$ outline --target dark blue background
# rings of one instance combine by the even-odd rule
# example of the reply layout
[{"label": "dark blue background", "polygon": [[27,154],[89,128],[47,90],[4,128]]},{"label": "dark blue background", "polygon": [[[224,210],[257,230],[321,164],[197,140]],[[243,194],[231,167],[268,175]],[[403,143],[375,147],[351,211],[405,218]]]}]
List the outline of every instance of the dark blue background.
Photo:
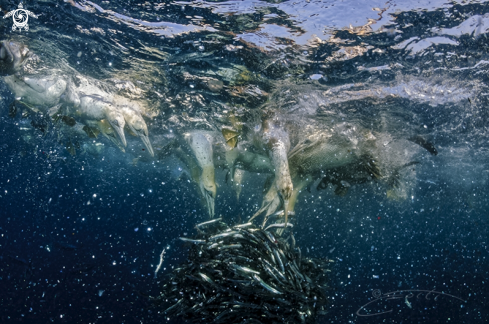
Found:
[{"label": "dark blue background", "polygon": [[[158,286],[170,270],[185,258],[185,248],[176,240],[179,236],[192,234],[194,224],[206,219],[205,211],[199,203],[195,188],[185,180],[173,180],[163,166],[142,163],[137,166],[100,157],[72,158],[59,146],[58,160],[48,157],[45,152],[57,147],[50,138],[39,138],[37,151],[16,140],[20,131],[14,120],[3,117],[0,141],[0,259],[0,318],[3,323],[94,323],[144,323],[161,322],[165,319],[152,306],[145,295],[158,295]],[[469,199],[484,193],[483,188],[475,187],[461,191],[449,184],[434,185],[420,180],[415,198],[404,202],[389,202],[369,189],[366,194],[361,186],[355,188],[345,197],[337,197],[328,192],[305,193],[300,198],[297,211],[296,239],[306,255],[333,259],[331,278],[331,313],[319,320],[324,323],[484,323],[487,317],[488,287],[487,232],[486,197]],[[390,314],[358,318],[356,311],[371,300],[375,288],[385,293],[403,289],[435,290],[451,294],[468,301],[462,304],[458,299],[441,296],[435,301],[412,297],[412,310],[406,306],[403,298],[370,304],[370,311],[394,310]],[[239,205],[226,185],[220,188],[216,211],[231,223],[241,220],[251,207],[243,202],[255,190],[245,187]],[[169,245],[163,268],[156,281],[153,275],[161,250]],[[440,182],[433,173],[424,175]],[[425,169],[419,168],[420,179]],[[316,197],[322,195],[321,203]]]}]

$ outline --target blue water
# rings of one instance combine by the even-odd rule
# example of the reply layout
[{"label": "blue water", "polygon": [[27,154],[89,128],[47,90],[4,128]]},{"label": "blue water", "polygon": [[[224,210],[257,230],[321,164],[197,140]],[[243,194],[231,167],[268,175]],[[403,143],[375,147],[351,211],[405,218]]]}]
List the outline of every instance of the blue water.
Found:
[{"label": "blue water", "polygon": [[[259,106],[265,99],[230,94],[241,86],[250,84],[271,92],[274,85],[285,80],[290,83],[315,82],[333,92],[324,102],[377,130],[381,128],[380,115],[392,122],[384,127],[399,139],[416,132],[432,139],[440,154],[434,156],[418,152],[413,156],[420,162],[404,200],[387,199],[383,186],[373,183],[354,186],[345,197],[335,196],[333,190],[302,192],[296,206],[297,221],[294,230],[297,243],[307,256],[332,259],[329,313],[318,318],[317,323],[487,323],[489,315],[488,197],[487,92],[487,3],[446,4],[442,2],[396,3],[349,1],[272,2],[238,1],[150,4],[98,1],[60,2],[46,1],[26,4],[34,13],[42,13],[37,20],[29,19],[29,32],[11,32],[11,20],[1,21],[0,38],[24,42],[53,67],[61,60],[81,73],[97,79],[128,79],[141,88],[158,117],[146,118],[154,148],[174,129],[206,127],[185,117],[198,118],[217,123],[218,102],[247,108]],[[149,159],[139,139],[128,138],[129,144],[125,154],[103,138],[104,150],[99,154],[69,154],[52,131],[45,135],[30,126],[30,119],[8,117],[9,105],[15,98],[2,80],[0,94],[0,323],[184,323],[180,318],[169,318],[152,305],[147,296],[157,296],[166,275],[186,259],[186,248],[177,238],[194,234],[195,224],[209,219],[194,184],[178,170],[179,165]],[[256,175],[246,180],[239,202],[224,180],[225,171],[217,171],[216,213],[229,223],[245,222],[260,207],[265,174]],[[201,82],[206,76],[221,79],[228,88],[221,93],[211,93]],[[369,55],[345,56],[340,44],[363,47]],[[255,78],[249,81],[246,75],[227,75],[238,64],[246,67]],[[367,18],[377,19],[370,32],[351,32],[351,28],[367,25]],[[162,249],[167,249],[162,269],[155,280],[154,274]],[[3,11],[14,10],[18,3],[8,0],[0,4]],[[196,94],[204,95],[207,105],[199,105]],[[375,96],[361,96],[363,90],[374,90]],[[186,94],[192,97],[188,106],[181,97]],[[313,35],[325,42],[314,46]],[[332,34],[339,42],[326,42]],[[171,116],[185,116],[176,123]],[[380,16],[377,7],[386,9]],[[216,76],[220,68],[228,70]],[[236,51],[230,45],[243,47]]]}]

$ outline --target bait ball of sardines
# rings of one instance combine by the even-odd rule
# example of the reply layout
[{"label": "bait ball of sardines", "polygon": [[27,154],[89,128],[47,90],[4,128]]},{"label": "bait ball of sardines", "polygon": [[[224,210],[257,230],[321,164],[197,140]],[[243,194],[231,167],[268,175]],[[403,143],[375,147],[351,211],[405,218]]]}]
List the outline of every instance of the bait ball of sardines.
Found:
[{"label": "bait ball of sardines", "polygon": [[156,299],[156,303],[166,316],[179,316],[190,322],[209,323],[314,323],[317,316],[325,313],[327,282],[327,264],[332,261],[301,257],[300,249],[294,247],[294,240],[292,236],[288,237],[291,242],[269,231],[257,228],[250,223],[230,227],[218,219],[197,225],[198,235],[193,238],[180,238],[190,245],[188,260],[173,271],[163,285],[161,295]]}]

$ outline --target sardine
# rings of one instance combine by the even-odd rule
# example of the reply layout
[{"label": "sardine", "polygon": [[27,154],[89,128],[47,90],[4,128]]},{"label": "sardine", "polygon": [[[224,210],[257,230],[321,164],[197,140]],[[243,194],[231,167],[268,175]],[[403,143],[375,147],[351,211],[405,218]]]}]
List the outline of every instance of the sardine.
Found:
[{"label": "sardine", "polygon": [[186,242],[197,244],[206,244],[206,241],[205,240],[193,239],[188,238],[184,237],[179,237],[180,240]]},{"label": "sardine", "polygon": [[265,259],[260,260],[273,271],[283,282],[287,282],[288,280],[285,276],[285,274],[280,271],[280,270],[275,267]]},{"label": "sardine", "polygon": [[176,302],[178,303],[176,303],[165,310],[164,313],[166,313],[178,306],[179,304],[183,302],[184,299],[182,297],[181,299]]},{"label": "sardine", "polygon": [[218,248],[223,249],[237,249],[242,248],[242,245],[240,244],[233,244],[229,245],[222,245]]},{"label": "sardine", "polygon": [[239,233],[236,231],[229,231],[231,232],[226,232],[214,235],[210,237],[209,238],[210,241],[215,241],[219,239],[228,237]]},{"label": "sardine", "polygon": [[292,232],[291,231],[291,235],[290,235],[292,242],[290,246],[290,247],[293,251],[295,248],[296,243],[295,238]]},{"label": "sardine", "polygon": [[263,267],[268,274],[270,276],[278,282],[278,283],[283,284],[284,284],[276,275],[272,269],[266,264],[263,264]]},{"label": "sardine", "polygon": [[259,305],[249,303],[245,303],[237,301],[234,301],[235,305],[236,306],[240,306],[246,308],[256,309],[260,309],[262,307]]},{"label": "sardine", "polygon": [[274,249],[273,252],[275,256],[276,261],[280,267],[280,269],[283,271],[281,272],[285,272],[285,270],[284,265],[276,249]]},{"label": "sardine", "polygon": [[277,244],[277,240],[275,238],[272,233],[265,231],[264,233],[271,243],[276,244]]},{"label": "sardine", "polygon": [[199,272],[198,274],[203,280],[212,285],[215,285],[215,282],[206,275],[206,274]]},{"label": "sardine", "polygon": [[235,269],[239,271],[243,272],[247,274],[259,274],[261,273],[257,271],[249,268],[247,267],[242,266],[235,264],[231,264],[230,266]]},{"label": "sardine", "polygon": [[243,235],[239,233],[238,233],[231,236],[235,239],[245,239]]},{"label": "sardine", "polygon": [[270,286],[261,279],[258,275],[254,274],[253,273],[253,278],[258,281],[259,284],[267,290],[275,294],[281,294],[283,293]]},{"label": "sardine", "polygon": [[200,223],[194,226],[199,227],[205,226],[216,223],[222,220],[222,218],[215,218],[217,219],[213,219],[205,222]]},{"label": "sardine", "polygon": [[214,320],[215,324],[216,323],[223,317],[233,311],[230,309],[226,309],[226,310],[219,314]]},{"label": "sardine", "polygon": [[248,223],[236,225],[232,227],[235,229],[238,229],[247,228],[253,225],[253,223],[249,222]]}]

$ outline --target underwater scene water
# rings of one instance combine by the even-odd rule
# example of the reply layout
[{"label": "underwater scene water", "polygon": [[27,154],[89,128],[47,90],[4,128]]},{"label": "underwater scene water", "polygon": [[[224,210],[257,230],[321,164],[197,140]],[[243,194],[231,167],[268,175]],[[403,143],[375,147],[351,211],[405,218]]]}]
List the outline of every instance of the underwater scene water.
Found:
[{"label": "underwater scene water", "polygon": [[5,19],[0,20],[0,323],[487,323],[489,315],[488,199],[489,163],[488,124],[489,4],[482,1],[315,1],[139,1],[27,0],[23,2],[1,0],[0,7]]}]

